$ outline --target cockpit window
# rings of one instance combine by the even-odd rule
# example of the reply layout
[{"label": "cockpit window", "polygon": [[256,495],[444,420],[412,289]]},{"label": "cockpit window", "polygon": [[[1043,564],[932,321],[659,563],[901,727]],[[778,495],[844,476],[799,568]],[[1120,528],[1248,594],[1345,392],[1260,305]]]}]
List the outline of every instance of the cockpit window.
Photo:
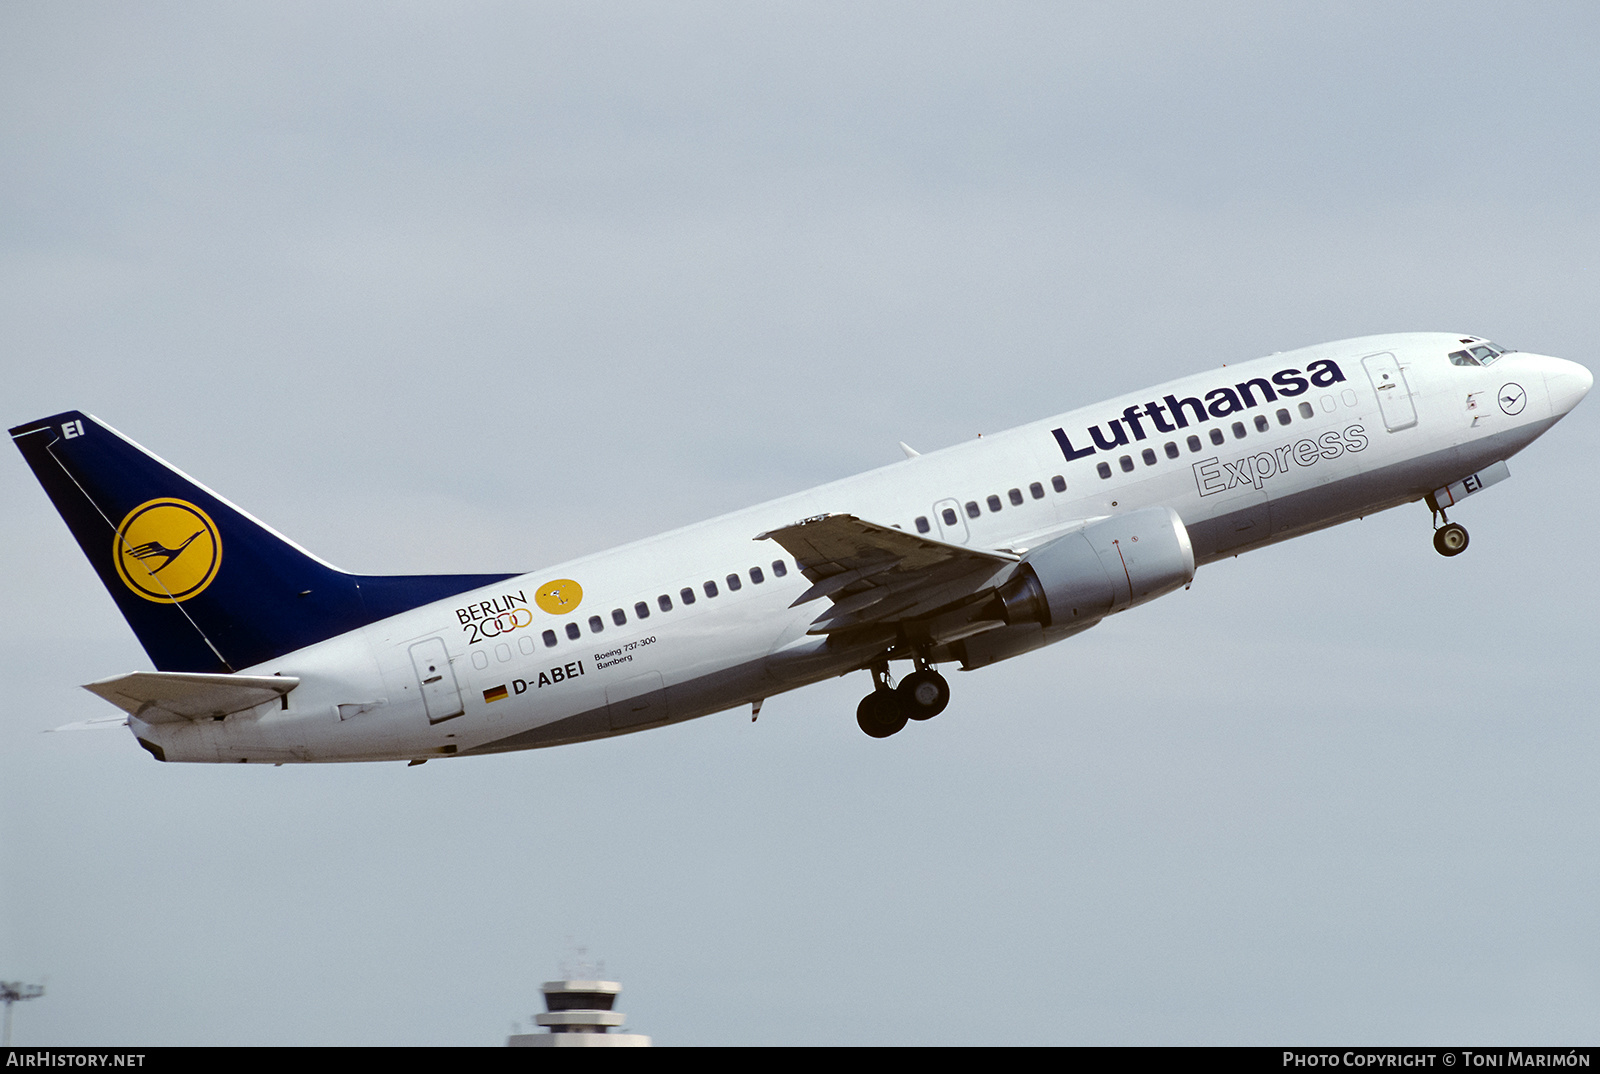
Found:
[{"label": "cockpit window", "polygon": [[1505,353],[1510,353],[1507,349],[1486,341],[1465,340],[1461,342],[1471,344],[1465,349],[1449,353],[1450,362],[1458,366],[1488,366]]}]

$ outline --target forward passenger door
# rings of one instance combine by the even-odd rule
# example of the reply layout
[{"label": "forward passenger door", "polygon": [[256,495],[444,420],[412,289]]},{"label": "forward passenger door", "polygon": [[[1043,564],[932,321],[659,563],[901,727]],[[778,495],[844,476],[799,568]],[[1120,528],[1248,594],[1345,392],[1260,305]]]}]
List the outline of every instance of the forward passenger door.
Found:
[{"label": "forward passenger door", "polygon": [[1382,353],[1363,358],[1363,365],[1375,390],[1381,414],[1387,429],[1391,433],[1416,426],[1418,421],[1412,394],[1402,369],[1393,353]]}]

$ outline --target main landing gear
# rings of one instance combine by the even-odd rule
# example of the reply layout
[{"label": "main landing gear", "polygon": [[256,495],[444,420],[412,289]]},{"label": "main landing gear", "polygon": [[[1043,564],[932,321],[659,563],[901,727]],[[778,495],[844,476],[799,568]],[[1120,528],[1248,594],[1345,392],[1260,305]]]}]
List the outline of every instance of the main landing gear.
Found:
[{"label": "main landing gear", "polygon": [[[1436,551],[1443,556],[1452,557],[1460,554],[1468,548],[1469,538],[1466,528],[1457,523],[1450,523],[1442,508],[1434,508],[1434,521],[1435,527],[1433,541]],[[1431,508],[1434,501],[1430,495],[1428,502]],[[1445,520],[1443,527],[1438,524],[1440,519]]]},{"label": "main landing gear", "polygon": [[950,700],[950,689],[944,677],[919,660],[918,669],[908,676],[895,688],[889,684],[887,661],[872,667],[875,689],[859,703],[857,713],[858,724],[865,733],[874,738],[886,738],[898,732],[911,720],[928,720],[945,710]]}]

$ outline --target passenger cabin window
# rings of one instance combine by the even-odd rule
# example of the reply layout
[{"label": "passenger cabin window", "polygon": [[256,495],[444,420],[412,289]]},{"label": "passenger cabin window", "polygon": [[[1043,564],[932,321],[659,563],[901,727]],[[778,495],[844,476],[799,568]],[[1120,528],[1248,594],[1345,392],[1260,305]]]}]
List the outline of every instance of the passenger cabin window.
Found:
[{"label": "passenger cabin window", "polygon": [[1279,409],[1275,414],[1280,425],[1289,425],[1291,422],[1291,417],[1288,409]]},{"label": "passenger cabin window", "polygon": [[635,604],[634,609],[636,618],[643,620],[650,616],[650,609],[646,602],[641,601]]},{"label": "passenger cabin window", "polygon": [[1131,456],[1123,455],[1118,460],[1121,469],[1125,472],[1132,472],[1134,469],[1134,464]]},{"label": "passenger cabin window", "polygon": [[1202,443],[1197,435],[1191,435],[1187,437],[1186,444],[1191,452],[1199,452],[1202,448]]},{"label": "passenger cabin window", "polygon": [[766,579],[760,567],[753,567],[749,569],[749,576],[753,584],[762,584]]},{"label": "passenger cabin window", "polygon": [[546,647],[554,647],[557,643],[557,637],[553,629],[547,629],[542,632],[541,637]]},{"label": "passenger cabin window", "polygon": [[626,615],[623,609],[617,608],[612,611],[611,615],[614,625],[623,627],[626,623]]},{"label": "passenger cabin window", "polygon": [[942,518],[946,526],[955,526],[958,522],[958,517],[954,509],[950,508],[945,508],[942,512]]},{"label": "passenger cabin window", "polygon": [[1067,486],[1064,477],[1060,475],[1057,475],[1052,478],[1052,488],[1058,493],[1064,492]]},{"label": "passenger cabin window", "polygon": [[741,589],[742,585],[740,577],[736,574],[728,574],[725,579],[727,586],[730,591],[737,591]]},{"label": "passenger cabin window", "polygon": [[589,626],[592,633],[599,633],[603,631],[604,627],[603,621],[600,616],[594,615],[589,618]]},{"label": "passenger cabin window", "polygon": [[975,519],[980,517],[981,511],[976,501],[970,501],[965,504],[965,509],[969,517]]},{"label": "passenger cabin window", "polygon": [[915,521],[915,525],[918,532],[924,534],[929,533],[931,528],[930,522],[926,516],[918,516]]},{"label": "passenger cabin window", "polygon": [[683,604],[688,605],[695,603],[696,597],[693,589],[689,587],[685,587],[680,590],[680,599]]},{"label": "passenger cabin window", "polygon": [[1013,506],[1019,506],[1023,504],[1024,500],[1021,490],[1017,488],[1011,488],[1008,493],[1008,498]]},{"label": "passenger cabin window", "polygon": [[1157,458],[1155,451],[1150,448],[1144,448],[1141,454],[1142,458],[1146,466],[1152,466],[1156,464]]},{"label": "passenger cabin window", "polygon": [[708,598],[715,598],[718,594],[718,587],[714,581],[708,580],[703,583],[703,588],[705,593]]},{"label": "passenger cabin window", "polygon": [[1220,446],[1224,443],[1224,435],[1221,429],[1217,428],[1210,429],[1209,436],[1212,444]]},{"label": "passenger cabin window", "polygon": [[1266,416],[1258,414],[1254,419],[1254,424],[1258,432],[1266,432],[1269,428],[1269,422]]},{"label": "passenger cabin window", "polygon": [[786,563],[782,560],[772,561],[771,566],[775,577],[785,577],[787,573]]},{"label": "passenger cabin window", "polygon": [[1001,499],[996,495],[988,495],[986,502],[991,512],[999,512],[1002,508]]},{"label": "passenger cabin window", "polygon": [[1164,446],[1164,451],[1169,459],[1175,459],[1179,457],[1180,451],[1176,443],[1172,442],[1167,442]]},{"label": "passenger cabin window", "polygon": [[1309,419],[1314,416],[1314,409],[1310,403],[1302,401],[1298,405],[1298,409],[1302,418]]},{"label": "passenger cabin window", "polygon": [[565,627],[565,631],[569,640],[578,640],[582,634],[579,625],[575,622],[569,622]]},{"label": "passenger cabin window", "polygon": [[657,599],[658,607],[664,612],[671,611],[673,607],[672,600],[668,594],[660,594]]},{"label": "passenger cabin window", "polygon": [[1232,423],[1232,433],[1236,439],[1243,439],[1247,435],[1245,427],[1242,422],[1236,422]]},{"label": "passenger cabin window", "polygon": [[1109,479],[1112,475],[1111,466],[1107,463],[1103,461],[1097,464],[1097,471],[1101,479]]},{"label": "passenger cabin window", "polygon": [[1033,499],[1041,499],[1045,496],[1042,484],[1038,482],[1034,482],[1029,485],[1029,492]]}]

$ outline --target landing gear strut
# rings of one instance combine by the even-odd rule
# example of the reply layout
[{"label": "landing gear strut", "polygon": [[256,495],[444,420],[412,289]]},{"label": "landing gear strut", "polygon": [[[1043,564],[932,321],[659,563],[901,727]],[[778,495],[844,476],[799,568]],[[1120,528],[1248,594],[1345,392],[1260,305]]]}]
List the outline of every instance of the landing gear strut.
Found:
[{"label": "landing gear strut", "polygon": [[[1457,523],[1451,523],[1442,508],[1434,508],[1435,515],[1434,519],[1435,527],[1433,542],[1436,551],[1443,556],[1452,557],[1465,551],[1469,542],[1469,537],[1465,528]],[[1428,502],[1431,507],[1434,501],[1430,495]],[[1437,525],[1440,519],[1444,520],[1444,526]]]},{"label": "landing gear strut", "polygon": [[886,738],[903,729],[909,720],[927,720],[941,713],[949,703],[950,691],[946,680],[919,658],[917,662],[918,669],[904,679],[897,688],[890,686],[887,661],[882,661],[871,668],[876,688],[859,703],[857,713],[858,724],[865,733],[876,738]]}]

